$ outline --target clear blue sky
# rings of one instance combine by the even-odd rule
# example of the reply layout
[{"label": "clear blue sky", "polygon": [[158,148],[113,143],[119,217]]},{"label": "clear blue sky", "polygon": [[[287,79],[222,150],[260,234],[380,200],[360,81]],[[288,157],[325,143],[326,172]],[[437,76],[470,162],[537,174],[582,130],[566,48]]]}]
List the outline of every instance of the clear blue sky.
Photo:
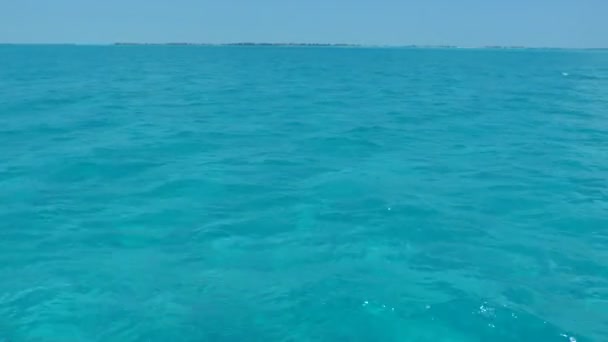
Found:
[{"label": "clear blue sky", "polygon": [[0,0],[0,42],[17,43],[109,43],[117,41],[156,42],[180,41],[217,43],[247,41],[264,42],[334,42],[399,45],[408,44],[445,44],[466,46],[497,45],[551,46],[560,47],[608,47],[608,0],[161,0]]}]

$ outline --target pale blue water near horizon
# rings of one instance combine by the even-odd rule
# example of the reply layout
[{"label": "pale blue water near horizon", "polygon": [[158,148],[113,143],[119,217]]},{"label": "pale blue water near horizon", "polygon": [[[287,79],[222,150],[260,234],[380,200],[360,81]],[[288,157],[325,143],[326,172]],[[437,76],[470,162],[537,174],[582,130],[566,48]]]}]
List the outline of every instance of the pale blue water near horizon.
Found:
[{"label": "pale blue water near horizon", "polygon": [[306,48],[0,46],[0,341],[482,341],[605,341],[608,337],[608,61],[607,51],[545,50],[487,50]]}]

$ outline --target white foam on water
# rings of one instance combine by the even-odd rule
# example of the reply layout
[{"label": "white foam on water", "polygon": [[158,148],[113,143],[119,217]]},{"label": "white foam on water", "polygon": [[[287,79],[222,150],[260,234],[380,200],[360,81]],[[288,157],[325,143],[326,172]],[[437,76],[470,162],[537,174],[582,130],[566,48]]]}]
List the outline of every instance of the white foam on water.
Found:
[{"label": "white foam on water", "polygon": [[559,335],[567,339],[568,339],[569,342],[577,342],[576,338],[575,338],[571,336],[569,336],[565,334],[561,334]]}]

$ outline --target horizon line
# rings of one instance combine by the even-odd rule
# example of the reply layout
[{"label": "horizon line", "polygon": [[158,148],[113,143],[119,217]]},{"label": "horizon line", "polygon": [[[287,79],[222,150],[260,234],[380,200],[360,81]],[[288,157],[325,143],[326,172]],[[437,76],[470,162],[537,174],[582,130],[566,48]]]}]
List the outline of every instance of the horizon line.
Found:
[{"label": "horizon line", "polygon": [[193,47],[198,46],[219,47],[223,46],[246,47],[312,47],[373,48],[417,48],[422,49],[426,48],[430,49],[434,48],[439,49],[506,49],[543,49],[566,50],[608,50],[608,47],[567,47],[545,46],[505,45],[484,45],[466,46],[446,44],[369,44],[347,43],[325,43],[317,42],[313,43],[297,42],[236,42],[214,43],[190,42],[126,42],[116,41],[118,42],[98,43],[52,42],[44,43],[0,42],[0,46],[6,45],[19,46],[125,46],[189,46]]}]

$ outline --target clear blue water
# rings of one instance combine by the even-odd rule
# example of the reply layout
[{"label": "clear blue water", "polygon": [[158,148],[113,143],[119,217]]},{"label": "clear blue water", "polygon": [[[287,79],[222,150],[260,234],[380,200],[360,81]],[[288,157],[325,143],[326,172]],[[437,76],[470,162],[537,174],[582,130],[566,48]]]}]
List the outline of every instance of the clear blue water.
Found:
[{"label": "clear blue water", "polygon": [[564,341],[605,341],[608,337],[608,51],[275,48],[2,46],[0,50],[0,342],[85,341]]}]

